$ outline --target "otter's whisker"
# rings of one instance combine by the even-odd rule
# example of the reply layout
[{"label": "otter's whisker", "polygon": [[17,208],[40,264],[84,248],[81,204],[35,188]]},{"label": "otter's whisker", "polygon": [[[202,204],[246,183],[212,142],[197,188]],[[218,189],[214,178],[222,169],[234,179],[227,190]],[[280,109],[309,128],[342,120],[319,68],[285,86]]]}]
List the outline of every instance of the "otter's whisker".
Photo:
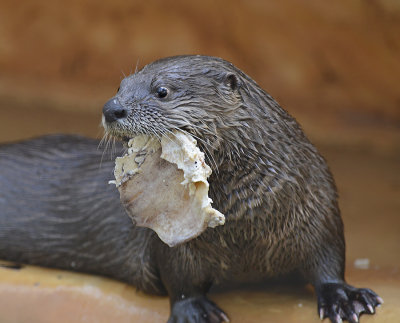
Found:
[{"label": "otter's whisker", "polygon": [[114,159],[114,157],[116,154],[116,139],[114,136],[112,139],[110,154],[110,159]]},{"label": "otter's whisker", "polygon": [[105,132],[105,133],[98,146],[98,150],[102,145],[104,147],[101,158],[99,167],[101,168],[104,157],[107,150],[109,149],[111,140],[112,140],[112,137],[109,132]]},{"label": "otter's whisker", "polygon": [[152,134],[157,137],[158,140],[161,141],[161,137],[157,132],[156,130],[153,126],[149,126],[149,128]]},{"label": "otter's whisker", "polygon": [[140,64],[140,59],[138,58],[137,60],[135,69],[134,74],[136,74],[138,70],[139,62]]},{"label": "otter's whisker", "polygon": [[108,135],[107,132],[105,132],[102,137],[97,147],[97,149],[101,149],[100,148],[104,143]]},{"label": "otter's whisker", "polygon": [[[182,144],[182,141],[170,130],[165,128],[163,129],[165,134],[165,132],[167,132],[173,136],[178,141]],[[164,136],[166,137],[172,142],[174,141],[168,136]]]},{"label": "otter's whisker", "polygon": [[[223,140],[222,139],[221,137],[217,135],[215,131],[209,130],[208,126],[204,122],[200,122],[202,123],[202,126],[196,125],[192,123],[188,122],[184,124],[186,125],[174,126],[174,128],[178,128],[181,129],[185,127],[189,128],[193,128],[193,131],[196,131],[199,135],[204,134],[208,134],[215,138],[219,140]],[[198,131],[199,130],[201,131]]]}]

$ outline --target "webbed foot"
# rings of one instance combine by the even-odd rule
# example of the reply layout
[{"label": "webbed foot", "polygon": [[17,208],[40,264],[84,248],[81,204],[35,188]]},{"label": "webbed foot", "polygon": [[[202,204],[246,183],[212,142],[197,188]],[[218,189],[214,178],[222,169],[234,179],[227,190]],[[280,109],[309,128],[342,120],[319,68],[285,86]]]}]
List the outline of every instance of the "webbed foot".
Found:
[{"label": "webbed foot", "polygon": [[214,303],[205,297],[193,297],[181,300],[175,302],[173,306],[171,311],[171,315],[167,323],[216,323],[229,322],[227,315]]},{"label": "webbed foot", "polygon": [[363,288],[359,289],[343,283],[326,283],[321,285],[321,287],[317,289],[318,303],[318,309],[321,320],[328,316],[333,323],[341,323],[344,319],[352,323],[357,323],[361,314],[375,314],[375,308],[384,302],[376,293],[369,289]]}]

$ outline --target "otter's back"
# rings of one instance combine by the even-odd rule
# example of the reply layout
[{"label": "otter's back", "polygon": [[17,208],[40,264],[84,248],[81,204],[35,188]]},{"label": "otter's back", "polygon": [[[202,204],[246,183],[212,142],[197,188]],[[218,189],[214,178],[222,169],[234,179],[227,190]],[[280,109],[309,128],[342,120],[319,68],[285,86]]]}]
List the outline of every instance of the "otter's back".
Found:
[{"label": "otter's back", "polygon": [[[95,272],[108,275],[113,267],[121,266],[126,261],[114,256],[117,249],[126,248],[132,240],[133,225],[120,205],[118,191],[107,182],[113,178],[113,161],[108,160],[101,163],[102,151],[97,149],[98,141],[77,136],[59,135],[52,135],[14,144],[0,145],[0,259],[61,268],[67,268],[89,272]],[[117,236],[111,234],[116,230],[121,234]],[[110,268],[104,268],[105,264]]]}]

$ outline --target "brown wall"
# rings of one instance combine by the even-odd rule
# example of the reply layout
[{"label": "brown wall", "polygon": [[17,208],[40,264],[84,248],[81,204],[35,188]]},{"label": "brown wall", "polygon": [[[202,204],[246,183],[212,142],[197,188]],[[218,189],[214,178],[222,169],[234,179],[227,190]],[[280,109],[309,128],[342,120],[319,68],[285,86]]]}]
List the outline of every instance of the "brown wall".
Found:
[{"label": "brown wall", "polygon": [[122,76],[155,59],[166,56],[191,53],[219,56],[231,61],[251,76],[289,111],[298,118],[313,139],[336,142],[365,143],[381,146],[397,146],[399,141],[400,106],[400,2],[396,0],[341,0],[330,2],[316,0],[246,1],[215,0],[193,1],[127,1],[123,0],[103,1],[57,0],[18,1],[0,0],[0,141],[9,140],[50,132],[77,132],[93,136],[102,133],[98,128],[102,103],[114,93]]}]

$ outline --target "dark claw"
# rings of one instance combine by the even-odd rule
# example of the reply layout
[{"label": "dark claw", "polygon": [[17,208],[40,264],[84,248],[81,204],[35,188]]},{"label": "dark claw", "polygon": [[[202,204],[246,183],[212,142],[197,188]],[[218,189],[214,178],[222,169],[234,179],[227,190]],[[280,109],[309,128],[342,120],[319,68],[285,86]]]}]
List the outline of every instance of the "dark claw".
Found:
[{"label": "dark claw", "polygon": [[358,289],[344,283],[325,283],[317,290],[318,298],[318,310],[321,321],[328,316],[333,323],[341,323],[344,319],[352,323],[359,323],[359,316],[364,313],[369,314],[375,314],[375,308],[384,302],[376,293],[369,289]]},{"label": "dark claw", "polygon": [[171,315],[167,323],[179,323],[183,322],[188,323],[216,323],[229,322],[227,315],[214,303],[205,297],[193,297],[182,300],[176,301],[173,306],[171,311]]}]

